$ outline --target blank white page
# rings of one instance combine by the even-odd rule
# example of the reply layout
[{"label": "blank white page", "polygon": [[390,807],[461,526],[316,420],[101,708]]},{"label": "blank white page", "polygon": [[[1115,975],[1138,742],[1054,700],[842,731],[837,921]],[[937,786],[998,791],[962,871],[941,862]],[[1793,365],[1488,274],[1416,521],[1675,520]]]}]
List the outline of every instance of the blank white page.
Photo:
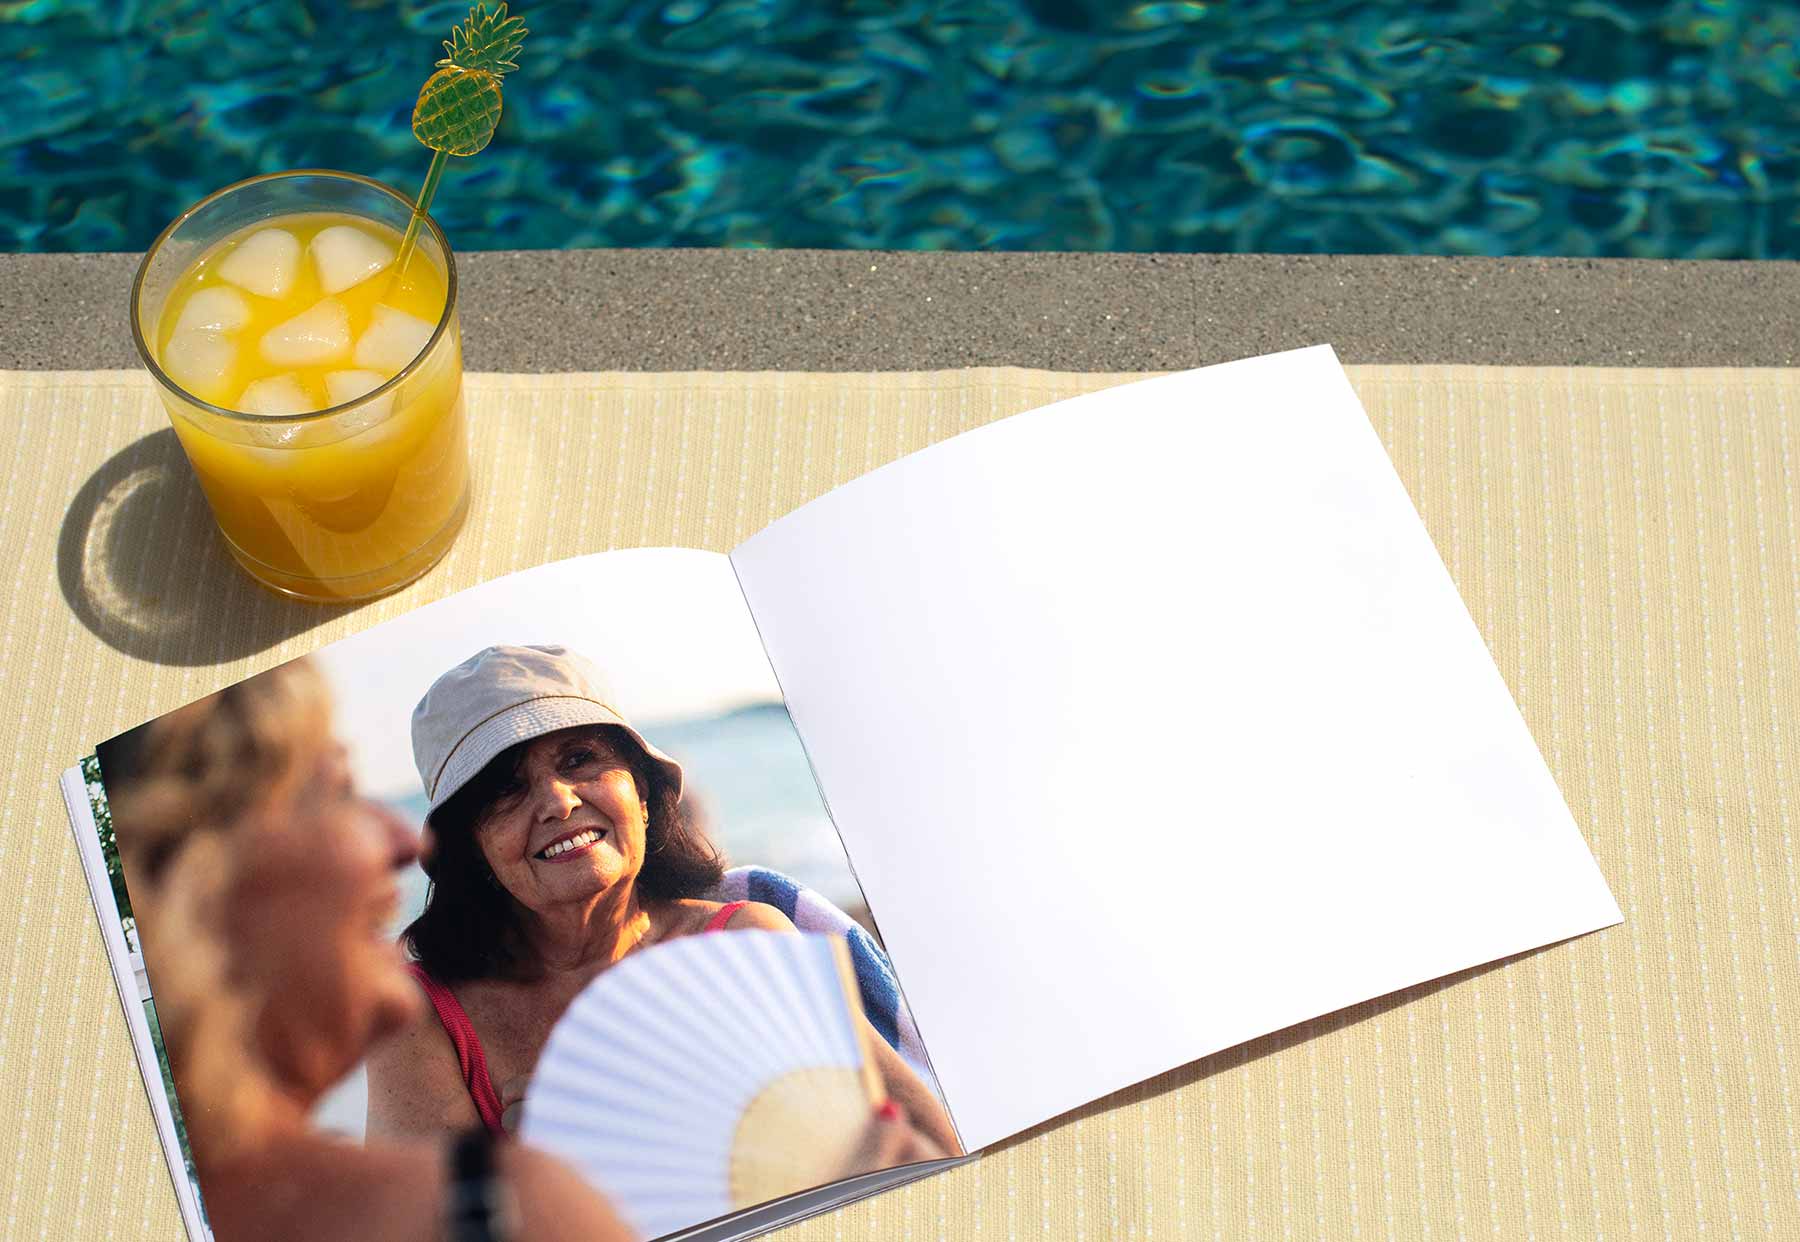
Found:
[{"label": "blank white page", "polygon": [[971,1150],[1208,1053],[1367,998],[1620,921],[1621,915],[1477,631],[1333,354],[1324,346],[1178,374],[1077,398],[960,435],[834,490],[751,538],[731,557],[847,851],[874,912],[959,1131]]}]

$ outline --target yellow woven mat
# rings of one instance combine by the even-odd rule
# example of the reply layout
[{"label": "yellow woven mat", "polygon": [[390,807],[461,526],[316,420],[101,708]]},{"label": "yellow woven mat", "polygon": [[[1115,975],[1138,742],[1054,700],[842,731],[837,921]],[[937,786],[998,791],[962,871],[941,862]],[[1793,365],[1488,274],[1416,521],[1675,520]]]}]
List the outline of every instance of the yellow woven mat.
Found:
[{"label": "yellow woven mat", "polygon": [[[1167,1237],[1629,1238],[1800,1237],[1800,1042],[1800,785],[1800,372],[1352,367],[1357,387],[1629,919],[1625,926],[1303,1025],[1166,1076],[992,1153],[972,1166],[790,1230],[788,1238]],[[0,605],[0,710],[11,723],[0,830],[0,1238],[176,1238],[179,1221],[53,777],[97,738],[423,601],[516,568],[614,545],[675,544],[724,549],[826,487],[960,429],[1126,378],[981,369],[933,374],[470,376],[479,493],[471,520],[447,562],[402,595],[350,612],[295,606],[257,591],[226,561],[146,382],[133,374],[0,374],[5,487],[0,532],[13,584]]]}]

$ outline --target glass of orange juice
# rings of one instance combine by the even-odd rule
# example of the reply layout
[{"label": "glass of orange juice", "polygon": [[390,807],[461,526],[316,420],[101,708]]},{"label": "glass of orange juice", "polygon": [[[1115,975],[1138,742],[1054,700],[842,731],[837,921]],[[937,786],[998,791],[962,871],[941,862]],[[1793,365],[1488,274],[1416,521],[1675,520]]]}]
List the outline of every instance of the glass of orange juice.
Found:
[{"label": "glass of orange juice", "polygon": [[402,271],[396,257],[412,213],[411,199],[378,181],[338,171],[298,170],[257,177],[220,190],[175,219],[146,253],[133,287],[131,317],[136,342],[233,557],[253,576],[278,592],[312,601],[346,601],[375,597],[411,582],[439,560],[454,540],[468,505],[469,475],[455,266],[448,241],[428,216]]}]

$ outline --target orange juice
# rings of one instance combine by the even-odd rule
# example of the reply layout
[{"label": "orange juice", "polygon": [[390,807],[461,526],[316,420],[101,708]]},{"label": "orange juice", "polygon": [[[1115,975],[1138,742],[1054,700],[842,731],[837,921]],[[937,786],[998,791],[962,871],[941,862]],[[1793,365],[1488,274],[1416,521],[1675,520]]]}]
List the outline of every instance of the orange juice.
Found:
[{"label": "orange juice", "polygon": [[257,578],[286,593],[317,599],[363,599],[404,584],[433,564],[453,540],[466,504],[468,479],[459,328],[450,297],[449,259],[416,245],[403,273],[394,266],[401,235],[382,221],[343,213],[303,212],[259,220],[220,238],[174,279],[154,320],[153,360],[173,387],[164,389],[173,424],[234,556]]}]

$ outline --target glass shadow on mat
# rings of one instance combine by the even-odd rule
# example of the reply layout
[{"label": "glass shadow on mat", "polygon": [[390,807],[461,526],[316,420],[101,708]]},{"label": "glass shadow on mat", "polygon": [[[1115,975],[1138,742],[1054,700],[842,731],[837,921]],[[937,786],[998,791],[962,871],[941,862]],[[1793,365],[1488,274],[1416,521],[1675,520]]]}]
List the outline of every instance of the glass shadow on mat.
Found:
[{"label": "glass shadow on mat", "polygon": [[166,428],[137,440],[106,461],[80,488],[65,514],[58,541],[57,564],[61,591],[76,616],[105,643],[129,656],[159,664],[193,666],[222,663],[262,651],[354,609],[355,605],[325,605],[289,600],[258,585],[231,559],[173,430]]}]

